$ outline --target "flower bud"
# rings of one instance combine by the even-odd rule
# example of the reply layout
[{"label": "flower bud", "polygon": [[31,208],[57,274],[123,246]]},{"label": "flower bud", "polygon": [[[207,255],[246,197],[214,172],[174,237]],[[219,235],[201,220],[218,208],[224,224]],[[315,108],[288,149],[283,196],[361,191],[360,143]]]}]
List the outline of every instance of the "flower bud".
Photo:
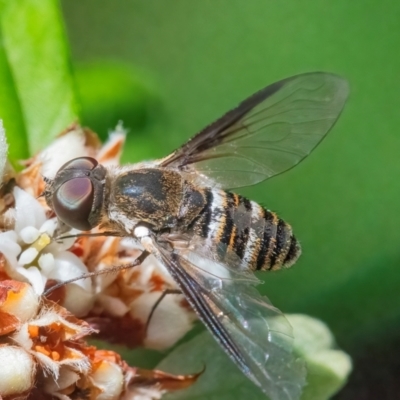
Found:
[{"label": "flower bud", "polygon": [[103,392],[97,397],[97,400],[115,400],[119,398],[123,390],[124,377],[122,371],[120,367],[114,363],[107,361],[102,361],[91,375],[92,382]]},{"label": "flower bud", "polygon": [[28,353],[21,348],[7,345],[0,346],[0,363],[3,367],[0,368],[0,393],[1,397],[18,395],[28,391],[33,387],[36,369],[33,359]]},{"label": "flower bud", "polygon": [[[39,299],[32,286],[26,283],[17,281],[6,280],[0,282],[0,310],[16,317],[23,323],[35,316],[38,310],[39,304]],[[1,297],[3,297],[5,301],[1,302]]]}]

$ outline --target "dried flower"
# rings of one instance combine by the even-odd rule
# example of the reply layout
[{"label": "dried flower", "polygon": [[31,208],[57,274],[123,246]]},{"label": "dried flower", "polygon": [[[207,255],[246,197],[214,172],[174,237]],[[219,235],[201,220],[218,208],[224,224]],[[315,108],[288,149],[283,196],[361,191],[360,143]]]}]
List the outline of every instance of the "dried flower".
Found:
[{"label": "dried flower", "polygon": [[47,299],[43,297],[44,290],[58,282],[77,278],[89,272],[100,271],[131,263],[140,255],[141,250],[134,241],[128,238],[100,237],[81,237],[58,240],[58,221],[41,196],[44,188],[44,177],[52,178],[60,167],[69,159],[80,156],[96,157],[103,164],[117,164],[125,136],[121,126],[117,128],[103,147],[94,133],[74,125],[53,142],[49,147],[25,163],[25,169],[19,174],[1,171],[0,209],[0,357],[2,365],[7,364],[9,369],[0,372],[0,395],[4,398],[25,397],[44,398],[57,397],[65,400],[80,397],[95,399],[159,399],[164,392],[186,387],[196,380],[198,376],[175,376],[156,371],[147,371],[128,366],[116,352],[96,349],[86,343],[87,336],[95,334],[109,341],[127,345],[131,347],[142,345],[158,349],[169,347],[182,337],[192,326],[195,316],[186,303],[182,295],[167,295],[154,311],[154,305],[166,289],[175,289],[175,284],[162,265],[150,256],[139,266],[116,273],[102,274],[92,279],[81,279],[55,290]]}]

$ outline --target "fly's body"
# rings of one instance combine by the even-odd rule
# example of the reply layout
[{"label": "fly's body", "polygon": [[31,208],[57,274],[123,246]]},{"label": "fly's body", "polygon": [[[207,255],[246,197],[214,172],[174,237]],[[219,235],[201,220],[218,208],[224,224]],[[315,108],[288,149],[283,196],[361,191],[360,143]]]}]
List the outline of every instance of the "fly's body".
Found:
[{"label": "fly's body", "polygon": [[139,223],[146,223],[148,227],[158,232],[168,231],[175,234],[194,235],[203,238],[207,250],[223,262],[233,254],[240,260],[242,267],[254,270],[276,270],[282,267],[290,267],[300,255],[300,246],[292,232],[291,226],[278,217],[274,212],[267,210],[255,202],[237,194],[209,187],[196,187],[178,173],[155,168],[144,168],[123,173],[116,172],[107,178],[109,195],[106,196],[108,205],[104,219],[104,227],[108,229],[124,229],[127,235],[132,234],[135,226]]},{"label": "fly's body", "polygon": [[271,211],[235,193],[232,189],[257,183],[290,169],[301,161],[316,147],[336,121],[342,109],[348,93],[347,83],[335,75],[323,73],[311,73],[292,77],[270,85],[247,99],[198,134],[166,158],[148,163],[122,167],[104,167],[91,158],[83,157],[72,160],[61,167],[54,180],[46,179],[45,198],[63,224],[81,230],[89,230],[99,225],[108,235],[132,237],[164,265],[200,319],[225,351],[247,377],[263,390],[272,400],[298,400],[305,381],[305,366],[292,354],[291,329],[284,316],[253,288],[259,282],[252,272],[258,270],[275,270],[292,265],[300,255],[300,247],[289,225]]},{"label": "fly's body", "polygon": [[209,188],[202,191],[207,202],[201,211],[188,227],[194,234],[204,237],[211,251],[215,251],[217,246],[224,250],[220,250],[219,259],[223,262],[227,254],[234,253],[240,260],[243,268],[249,268],[253,270],[276,270],[282,267],[289,267],[296,261],[300,254],[300,247],[292,232],[291,226],[286,223],[273,212],[267,210],[255,202],[234,193]]}]

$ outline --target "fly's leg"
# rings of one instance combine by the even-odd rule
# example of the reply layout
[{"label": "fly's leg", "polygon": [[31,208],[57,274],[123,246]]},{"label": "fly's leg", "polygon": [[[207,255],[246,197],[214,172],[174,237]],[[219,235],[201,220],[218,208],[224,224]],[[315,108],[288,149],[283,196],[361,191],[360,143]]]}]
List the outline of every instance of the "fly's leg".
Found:
[{"label": "fly's leg", "polygon": [[[54,236],[54,240],[58,242],[63,241],[61,240],[71,238],[88,237],[103,237],[107,236],[116,237],[120,237],[122,236],[120,232],[115,231],[102,231],[104,232],[88,233],[82,233],[66,235],[61,236],[57,235]],[[70,229],[70,227],[67,228]]]},{"label": "fly's leg", "polygon": [[83,279],[94,277],[102,274],[106,274],[116,272],[137,266],[142,264],[143,261],[148,257],[150,253],[146,250],[144,250],[132,263],[116,266],[98,271],[90,272],[74,278],[61,282],[52,286],[46,290],[43,294],[45,298],[55,290],[59,289],[61,287],[78,280]]},{"label": "fly's leg", "polygon": [[[151,232],[148,228],[144,226],[138,225],[134,230],[135,237],[139,240],[142,245],[147,251],[155,256],[158,260],[162,260],[161,256],[158,249],[154,245]],[[166,295],[171,294],[182,294],[180,290],[172,289],[165,289],[152,307],[146,322],[145,328],[145,332],[147,333],[149,326],[151,320],[157,307],[165,297]]]},{"label": "fly's leg", "polygon": [[147,321],[145,327],[145,332],[147,333],[150,323],[155,311],[158,306],[167,295],[172,294],[182,294],[180,290],[174,289],[165,289],[157,300],[152,307],[152,308],[147,319]]}]

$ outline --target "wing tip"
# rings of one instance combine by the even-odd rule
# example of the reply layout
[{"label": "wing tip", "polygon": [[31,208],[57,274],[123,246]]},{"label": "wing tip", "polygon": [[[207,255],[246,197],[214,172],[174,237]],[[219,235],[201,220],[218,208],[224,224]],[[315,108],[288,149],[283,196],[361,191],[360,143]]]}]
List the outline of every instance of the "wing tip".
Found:
[{"label": "wing tip", "polygon": [[318,78],[320,80],[327,82],[333,83],[336,89],[335,92],[336,96],[334,97],[338,100],[341,100],[343,106],[350,93],[350,85],[348,80],[340,75],[331,72],[321,71],[315,71],[311,72],[307,72],[295,75],[278,82],[283,84],[288,83],[301,78],[312,79]]}]

